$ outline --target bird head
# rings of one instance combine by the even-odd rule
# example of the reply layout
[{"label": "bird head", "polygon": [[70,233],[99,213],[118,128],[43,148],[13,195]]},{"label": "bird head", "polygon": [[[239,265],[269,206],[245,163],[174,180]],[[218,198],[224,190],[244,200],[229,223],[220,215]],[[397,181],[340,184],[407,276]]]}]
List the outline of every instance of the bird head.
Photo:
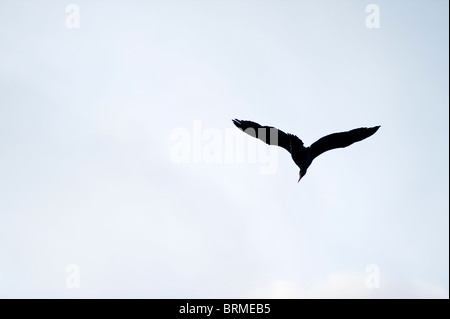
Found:
[{"label": "bird head", "polygon": [[300,181],[306,173],[307,170],[305,169],[300,169],[299,173],[299,177],[298,182],[300,182]]}]

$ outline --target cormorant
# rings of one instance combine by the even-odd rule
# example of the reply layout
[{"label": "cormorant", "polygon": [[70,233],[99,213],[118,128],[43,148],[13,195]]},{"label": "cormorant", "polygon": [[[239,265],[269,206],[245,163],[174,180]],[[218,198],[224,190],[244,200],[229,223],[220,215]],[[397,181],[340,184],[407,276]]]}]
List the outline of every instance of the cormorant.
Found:
[{"label": "cormorant", "polygon": [[276,145],[282,147],[291,153],[292,158],[295,163],[300,169],[298,183],[306,173],[308,168],[316,157],[325,152],[337,148],[343,148],[367,138],[372,135],[378,130],[380,126],[368,128],[365,127],[354,129],[350,131],[331,134],[321,138],[314,143],[310,147],[305,147],[302,141],[296,136],[292,134],[286,133],[273,127],[267,126],[261,126],[260,124],[250,121],[240,120],[234,119],[233,122],[237,127],[246,133],[261,140],[270,145]]}]

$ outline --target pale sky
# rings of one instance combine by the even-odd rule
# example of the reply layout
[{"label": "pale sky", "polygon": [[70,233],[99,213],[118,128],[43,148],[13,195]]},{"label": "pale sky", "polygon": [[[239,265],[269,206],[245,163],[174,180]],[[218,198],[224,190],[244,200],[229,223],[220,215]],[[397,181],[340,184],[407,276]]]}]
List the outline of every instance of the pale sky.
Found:
[{"label": "pale sky", "polygon": [[[233,1],[37,1],[0,1],[0,298],[449,298],[449,34],[448,1]],[[260,163],[218,160],[209,164],[198,152],[209,148],[213,159],[225,159],[228,151],[225,140],[230,131],[242,135],[231,123],[233,118],[250,120],[298,135],[307,146],[324,135],[359,127],[381,125],[377,134],[348,148],[325,153],[315,160],[299,184],[298,169],[288,153],[245,136],[244,152],[253,147],[275,157],[275,172],[263,174]],[[173,157],[177,133],[184,132],[190,153],[187,162],[177,163]],[[379,7],[379,28],[368,28],[366,7],[372,3]],[[375,276],[379,284],[370,288]]]}]

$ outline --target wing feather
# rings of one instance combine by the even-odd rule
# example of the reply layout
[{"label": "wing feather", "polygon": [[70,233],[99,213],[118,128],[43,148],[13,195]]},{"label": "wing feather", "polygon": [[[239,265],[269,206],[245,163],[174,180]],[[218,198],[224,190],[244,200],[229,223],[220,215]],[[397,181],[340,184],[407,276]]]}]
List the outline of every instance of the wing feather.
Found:
[{"label": "wing feather", "polygon": [[261,126],[260,124],[250,121],[233,119],[233,123],[240,129],[251,136],[257,138],[270,145],[276,145],[282,147],[291,153],[291,148],[303,147],[303,143],[297,136],[290,134],[284,132],[280,130],[270,126]]},{"label": "wing feather", "polygon": [[358,128],[347,132],[343,132],[331,134],[327,136],[323,137],[314,143],[309,147],[312,155],[312,159],[327,151],[338,148],[343,148],[348,146],[354,143],[365,139],[371,136],[378,130],[380,126],[368,128]]}]

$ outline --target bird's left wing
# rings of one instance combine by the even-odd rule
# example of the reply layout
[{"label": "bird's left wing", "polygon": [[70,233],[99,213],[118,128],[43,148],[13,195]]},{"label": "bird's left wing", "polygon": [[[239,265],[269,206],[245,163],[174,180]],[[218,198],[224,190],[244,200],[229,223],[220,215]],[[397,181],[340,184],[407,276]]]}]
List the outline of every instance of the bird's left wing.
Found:
[{"label": "bird's left wing", "polygon": [[261,126],[260,124],[250,121],[233,119],[233,123],[240,129],[251,136],[257,138],[270,145],[276,145],[282,147],[291,153],[291,148],[295,148],[300,146],[303,147],[303,143],[297,136],[290,134],[284,132],[273,127],[267,126]]},{"label": "bird's left wing", "polygon": [[380,125],[375,127],[367,128],[358,128],[347,132],[343,132],[331,134],[327,136],[323,137],[314,143],[309,147],[311,151],[312,159],[329,150],[339,148],[343,148],[348,146],[356,142],[360,141],[369,137],[375,133],[379,129]]}]

